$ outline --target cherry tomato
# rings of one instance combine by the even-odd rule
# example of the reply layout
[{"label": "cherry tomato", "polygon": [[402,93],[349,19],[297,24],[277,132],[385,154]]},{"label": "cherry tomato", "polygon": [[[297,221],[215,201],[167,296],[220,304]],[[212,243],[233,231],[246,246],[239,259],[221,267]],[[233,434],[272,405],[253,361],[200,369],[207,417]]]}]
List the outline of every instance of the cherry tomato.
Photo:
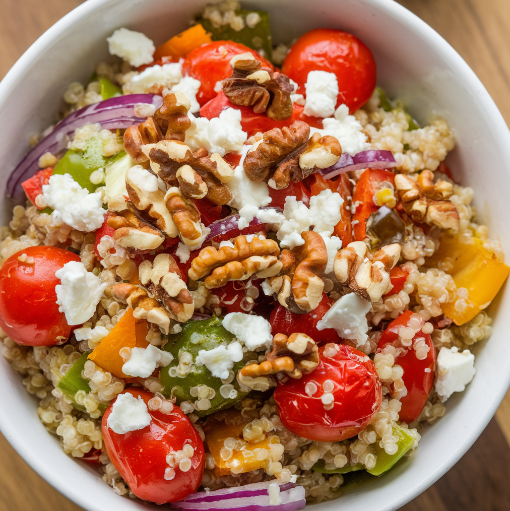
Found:
[{"label": "cherry tomato", "polygon": [[350,207],[350,202],[349,197],[352,201],[352,186],[346,173],[342,174],[333,180],[325,179],[318,172],[310,176],[305,180],[304,185],[309,188],[312,196],[317,195],[322,191],[327,189],[340,194],[344,201],[340,211],[342,217],[334,229],[334,234],[342,240],[342,246],[345,247],[352,242],[352,225]]},{"label": "cherry tomato", "polygon": [[[44,169],[38,172],[32,177],[22,183],[22,185],[29,200],[35,205],[35,200],[38,195],[42,194],[42,186],[48,184],[53,171],[52,167]],[[35,206],[39,209],[44,209],[37,206]]]},{"label": "cherry tomato", "polygon": [[[416,356],[416,352],[412,346],[406,350],[406,353],[395,358],[395,363],[401,366],[404,370],[403,381],[407,390],[407,395],[400,399],[402,406],[399,416],[401,420],[410,423],[416,420],[419,416],[428,398],[434,379],[435,350],[430,335],[424,333],[420,331],[413,337],[413,345],[422,338],[430,349],[425,359],[419,361]],[[381,352],[387,345],[392,344],[396,347],[401,347],[398,333],[400,328],[408,326],[409,321],[412,316],[418,317],[411,311],[406,311],[397,318],[391,322],[382,335],[378,345],[378,352]],[[422,327],[424,323],[422,319]]]},{"label": "cherry tomato", "polygon": [[298,92],[305,95],[305,86],[309,72],[319,70],[334,73],[337,77],[339,88],[339,93],[337,105],[346,104],[352,113],[369,100],[376,86],[376,65],[373,55],[366,45],[353,35],[342,31],[331,29],[315,29],[301,36],[291,48],[282,66],[282,72],[299,85]]},{"label": "cherry tomato", "polygon": [[[197,491],[200,485],[204,469],[204,447],[199,435],[189,420],[177,405],[170,414],[166,414],[148,409],[152,419],[150,425],[142,429],[129,432],[125,434],[117,434],[108,427],[107,421],[112,411],[114,401],[105,412],[102,421],[102,430],[106,450],[112,462],[123,478],[129,485],[134,494],[141,499],[160,504],[176,502]],[[187,443],[195,450],[191,460],[191,468],[185,473],[177,465],[174,469],[175,473],[174,479],[165,479],[165,472],[168,467],[166,458],[170,453],[181,451]],[[150,392],[130,388],[124,392],[140,398],[146,403],[154,396]]]},{"label": "cherry tomato", "polygon": [[92,449],[92,450],[85,454],[81,459],[81,461],[83,461],[93,465],[97,465],[102,466],[100,459],[102,452],[100,449]]},{"label": "cherry tomato", "polygon": [[94,249],[96,256],[100,259],[102,259],[98,251],[98,245],[100,244],[101,240],[104,236],[109,236],[113,238],[113,236],[115,233],[115,229],[114,229],[108,225],[108,219],[110,215],[107,214],[102,225],[96,232],[96,237]]},{"label": "cherry tomato", "polygon": [[274,189],[269,186],[269,194],[272,200],[269,204],[270,207],[279,208],[283,210],[285,205],[285,201],[287,197],[291,196],[295,197],[297,201],[302,201],[305,205],[309,206],[309,202],[310,192],[306,188],[303,182],[295,183],[291,182],[287,188],[283,189]]},{"label": "cherry tomato", "polygon": [[334,329],[317,330],[316,326],[330,308],[332,304],[328,296],[324,293],[322,298],[318,306],[315,310],[305,314],[295,314],[279,304],[274,308],[271,314],[270,321],[273,334],[280,333],[289,336],[293,333],[303,333],[311,337],[319,346],[328,343],[336,343],[340,342],[340,338]]},{"label": "cherry tomato", "polygon": [[201,86],[196,97],[201,107],[216,96],[217,92],[214,90],[217,82],[231,76],[233,72],[230,62],[233,57],[237,55],[249,52],[266,67],[273,68],[272,64],[253,50],[239,43],[228,41],[218,41],[203,45],[191,51],[185,58],[182,65],[183,75],[193,77],[201,82]]},{"label": "cherry tomato", "polygon": [[251,107],[235,105],[227,98],[223,92],[220,93],[204,105],[200,110],[200,116],[211,119],[219,116],[222,111],[228,108],[232,108],[241,111],[241,125],[243,130],[250,136],[260,132],[265,132],[273,128],[282,128],[286,126],[290,126],[295,120],[303,120],[313,126],[322,128],[322,119],[304,116],[302,106],[294,105],[292,116],[288,119],[279,121],[271,119],[265,114],[261,114],[255,113]]},{"label": "cherry tomato", "polygon": [[226,217],[230,214],[230,208],[223,206],[216,205],[214,204],[206,198],[201,199],[194,199],[193,201],[199,212],[201,216],[201,220],[204,225],[207,226],[214,222]]},{"label": "cherry tomato", "polygon": [[[353,437],[366,427],[380,408],[382,397],[381,383],[378,377],[373,362],[364,354],[349,346],[339,344],[337,354],[331,357],[324,354],[325,347],[319,348],[319,365],[314,371],[300,379],[288,380],[284,383],[279,383],[274,394],[280,417],[285,427],[297,435],[314,441],[335,442]],[[325,393],[332,393],[333,401],[328,405],[321,401]],[[311,393],[309,384],[314,384],[317,390]]]},{"label": "cherry tomato", "polygon": [[353,216],[354,230],[354,239],[357,241],[363,241],[366,236],[366,223],[371,214],[378,210],[379,206],[375,204],[374,199],[375,194],[382,188],[384,183],[394,184],[394,172],[384,169],[366,169],[361,176],[356,185],[353,197],[353,203],[357,205]]},{"label": "cherry tomato", "polygon": [[[67,324],[64,313],[60,312],[54,287],[61,282],[54,274],[70,261],[80,261],[80,257],[69,251],[54,247],[41,246],[26,248],[7,259],[0,270],[0,326],[8,336],[18,344],[32,346],[53,346],[67,339],[71,333],[72,327]],[[33,258],[33,264],[22,262],[18,259],[22,254],[26,254],[27,258]]]},{"label": "cherry tomato", "polygon": [[403,268],[399,266],[395,266],[390,272],[390,277],[391,283],[393,287],[390,292],[386,293],[385,296],[389,296],[391,295],[398,294],[403,288],[409,274],[409,270],[407,268]]},{"label": "cherry tomato", "polygon": [[[273,303],[273,299],[264,295],[261,289],[259,279],[254,279],[249,282],[253,285],[249,286],[247,281],[229,281],[226,285],[216,289],[211,290],[211,293],[217,296],[219,300],[218,306],[222,308],[225,314],[239,312],[247,314],[256,310],[261,312],[265,312],[265,306],[260,306],[269,303],[272,309]],[[248,300],[247,292],[252,286],[256,288],[258,292],[258,297],[251,296],[254,301]],[[270,313],[258,314],[268,317]]]}]

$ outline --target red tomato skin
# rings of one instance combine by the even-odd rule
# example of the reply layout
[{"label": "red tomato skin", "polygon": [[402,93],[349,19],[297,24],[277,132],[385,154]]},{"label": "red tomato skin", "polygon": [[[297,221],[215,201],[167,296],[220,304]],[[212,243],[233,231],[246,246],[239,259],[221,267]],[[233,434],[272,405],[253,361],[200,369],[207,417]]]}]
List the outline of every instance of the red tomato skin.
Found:
[{"label": "red tomato skin", "polygon": [[223,92],[220,92],[200,109],[200,116],[209,119],[218,117],[222,111],[228,108],[232,108],[241,111],[241,128],[247,133],[249,137],[259,132],[265,132],[274,128],[282,128],[286,126],[290,126],[295,120],[303,120],[316,127],[322,128],[322,120],[318,121],[311,121],[315,118],[303,116],[303,107],[298,105],[294,105],[293,114],[289,119],[279,121],[271,119],[265,114],[256,114],[251,107],[235,105],[227,98]]},{"label": "red tomato skin", "polygon": [[271,313],[270,320],[273,335],[279,333],[289,336],[293,333],[303,333],[311,337],[320,346],[329,343],[339,343],[341,340],[337,333],[334,329],[326,329],[319,331],[316,327],[317,324],[331,307],[332,303],[328,296],[324,293],[322,298],[318,306],[315,310],[305,314],[294,314],[278,303]]},{"label": "red tomato skin", "polygon": [[409,271],[406,267],[405,269],[399,266],[395,266],[390,272],[390,277],[391,283],[393,287],[390,292],[386,293],[385,296],[389,296],[391,295],[398,294],[403,288],[409,274]]},{"label": "red tomato skin", "polygon": [[295,196],[297,201],[301,201],[308,206],[309,204],[310,193],[302,182],[296,183],[291,182],[287,188],[283,189],[274,189],[269,186],[269,195],[272,199],[268,206],[268,207],[279,208],[283,210],[285,205],[285,201],[288,196]]},{"label": "red tomato skin", "polygon": [[[361,352],[347,345],[339,345],[339,350],[335,356],[330,358],[323,356],[324,347],[319,348],[319,366],[311,373],[298,380],[289,380],[284,383],[279,383],[275,391],[274,396],[282,422],[287,429],[300,436],[314,441],[335,442],[353,437],[366,427],[380,408],[382,397],[381,383],[371,360]],[[323,394],[323,385],[326,380],[334,381],[333,393],[335,400],[332,410],[325,410],[321,398]],[[304,389],[308,382],[315,383],[318,390],[313,396],[309,396]]]},{"label": "red tomato skin", "polygon": [[[42,193],[42,186],[48,184],[53,171],[53,167],[49,167],[36,173],[35,175],[22,183],[22,186],[29,200],[35,205],[35,200],[38,195]],[[39,209],[44,209],[37,206],[35,206]]]},{"label": "red tomato skin", "polygon": [[[26,248],[7,259],[0,270],[0,326],[8,336],[20,345],[33,346],[52,346],[59,343],[58,336],[67,340],[73,328],[67,324],[64,313],[59,312],[59,307],[56,303],[57,298],[54,286],[61,283],[59,278],[55,277],[55,272],[71,261],[80,261],[80,257],[69,251],[54,247],[42,246]],[[35,263],[31,265],[17,261],[22,252],[35,259]]]},{"label": "red tomato skin", "polygon": [[[429,396],[434,380],[435,350],[430,336],[419,331],[413,339],[413,343],[417,338],[423,338],[429,347],[429,351],[425,360],[418,360],[415,354],[415,350],[411,347],[406,354],[396,357],[395,363],[401,366],[404,371],[403,380],[407,390],[407,395],[400,399],[402,406],[399,416],[400,420],[410,423],[415,421],[419,416]],[[389,324],[379,341],[377,353],[381,351],[389,344],[393,344],[398,338],[398,331],[403,326],[407,326],[410,319],[414,312],[411,311],[406,311]]]},{"label": "red tomato skin", "polygon": [[[107,421],[112,409],[114,401],[105,412],[102,421],[102,430],[107,453],[116,468],[129,485],[134,494],[141,499],[159,504],[179,501],[198,490],[203,475],[205,455],[203,443],[194,427],[179,407],[175,406],[170,414],[164,414],[158,411],[148,410],[152,418],[151,424],[143,429],[129,432],[125,434],[117,434],[107,426]],[[175,467],[175,478],[171,480],[164,480],[165,470],[168,466],[166,456],[172,451],[181,451],[185,443],[190,443],[195,451],[192,459],[192,468],[186,473]],[[130,388],[123,393],[129,393],[136,397],[140,396],[147,404],[154,394],[143,390]]]},{"label": "red tomato skin", "polygon": [[352,218],[354,225],[353,233],[355,241],[363,241],[366,236],[366,223],[371,214],[378,210],[380,206],[374,204],[374,196],[383,182],[394,184],[394,173],[386,169],[366,169],[361,176],[356,185],[353,196],[353,203],[358,204]]},{"label": "red tomato skin", "polygon": [[286,75],[299,84],[298,93],[305,94],[305,86],[309,71],[321,70],[335,74],[338,80],[339,92],[337,107],[341,104],[346,104],[349,108],[351,113],[358,109],[369,100],[376,86],[376,65],[374,57],[368,47],[352,34],[334,29],[315,29],[301,36],[291,48],[282,66],[282,73]]},{"label": "red tomato skin", "polygon": [[200,214],[202,223],[206,226],[227,216],[230,214],[230,208],[213,204],[213,203],[206,198],[201,199],[194,199],[193,201],[198,210]]},{"label": "red tomato skin", "polygon": [[190,76],[200,81],[201,85],[197,95],[197,102],[202,106],[215,97],[217,93],[214,89],[217,82],[231,76],[233,72],[230,61],[234,56],[249,52],[265,67],[273,68],[272,64],[253,50],[239,43],[231,41],[217,41],[203,45],[191,51],[185,58],[182,65],[182,71],[184,76]]}]

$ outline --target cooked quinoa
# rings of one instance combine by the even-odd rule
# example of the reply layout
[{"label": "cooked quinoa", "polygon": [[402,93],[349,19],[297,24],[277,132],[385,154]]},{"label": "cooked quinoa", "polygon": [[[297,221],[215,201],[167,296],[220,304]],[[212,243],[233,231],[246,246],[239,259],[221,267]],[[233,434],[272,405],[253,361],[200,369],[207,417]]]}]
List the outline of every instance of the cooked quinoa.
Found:
[{"label": "cooked quinoa", "polygon": [[[367,205],[355,200],[371,166],[343,173],[351,192],[340,200],[348,216],[348,243],[343,244],[336,230],[317,234],[314,227],[330,217],[331,187],[315,193],[310,185],[319,169],[291,185],[290,200],[305,200],[310,224],[288,233],[284,225],[305,225],[287,203],[270,218],[255,225],[244,208],[257,202],[255,217],[272,205],[253,195],[252,204],[242,200],[250,191],[232,185],[253,153],[268,140],[247,132],[237,151],[214,149],[217,165],[224,164],[231,177],[201,179],[195,163],[190,168],[210,193],[213,189],[232,194],[223,205],[210,195],[207,208],[221,211],[222,230],[214,232],[184,190],[188,177],[164,183],[164,163],[154,152],[161,144],[134,149],[131,129],[103,129],[100,124],[85,124],[68,139],[67,151],[86,155],[93,142],[104,162],[126,151],[133,160],[122,176],[123,195],[110,195],[108,163],[89,174],[89,195],[97,194],[108,211],[101,229],[79,230],[64,222],[57,201],[48,195],[48,182],[34,198],[14,207],[10,224],[1,229],[0,255],[2,264],[12,260],[34,265],[30,247],[55,247],[69,251],[103,290],[92,315],[77,324],[70,336],[47,345],[27,346],[0,332],[3,355],[21,376],[27,391],[39,400],[37,415],[49,432],[59,437],[64,452],[75,458],[95,458],[103,479],[118,494],[136,498],[137,493],[120,474],[118,464],[108,456],[103,433],[117,397],[130,389],[144,389],[152,395],[146,410],[168,416],[179,407],[205,445],[200,490],[212,490],[273,480],[302,486],[308,503],[338,498],[349,470],[378,470],[378,452],[390,458],[402,449],[398,431],[408,431],[414,440],[406,448],[405,457],[414,455],[423,432],[446,413],[446,395],[436,392],[435,383],[448,372],[437,365],[440,350],[469,356],[474,344],[492,336],[491,319],[484,309],[491,303],[477,303],[477,291],[456,279],[456,257],[445,248],[452,240],[502,264],[505,259],[498,241],[491,240],[472,203],[475,191],[454,181],[445,162],[456,141],[446,119],[437,118],[429,125],[419,127],[400,102],[389,102],[378,88],[365,103],[343,122],[335,113],[334,123],[349,122],[350,137],[361,136],[366,151],[390,151],[395,162],[387,172],[397,177],[375,188],[368,201],[374,212],[360,220],[359,211]],[[372,373],[378,399],[364,425],[340,440],[320,441],[293,432],[274,391],[313,375],[320,359],[337,360],[340,344]],[[154,83],[137,78],[153,69],[141,70],[121,61],[99,64],[90,84],[71,83],[63,95],[63,117],[104,99],[104,79],[120,94],[129,94],[135,82],[169,102],[189,92],[188,85],[172,89],[186,78],[184,65],[175,82],[170,73]],[[366,312],[353,311],[360,324],[344,326],[348,312],[329,320],[326,311],[314,316],[319,301],[303,308],[292,279],[304,258],[300,246],[312,253],[307,239],[316,239],[334,271],[314,270],[321,294],[331,312],[351,294],[366,305]],[[277,328],[267,304],[302,325],[303,312],[316,333],[323,321],[327,332],[336,331],[336,342],[311,337],[300,331],[291,333],[311,339],[301,359],[288,349],[293,369],[263,371],[264,364],[274,364]],[[153,365],[146,375],[123,376],[95,353],[112,341],[117,326],[132,316],[144,324],[142,347],[137,329],[136,342],[117,351],[123,373],[137,350],[159,354],[173,353],[171,364]],[[280,265],[275,273],[269,265],[235,276],[235,269],[225,275],[220,258],[200,274],[199,260],[207,253],[226,253],[241,243],[275,247],[276,253],[260,252],[267,264]],[[163,213],[151,214],[154,201],[132,196],[137,185],[133,169],[151,180],[159,171],[159,189],[150,192],[165,194],[167,216],[179,227],[175,211],[190,211],[199,217],[188,217],[199,233],[191,242],[180,228],[170,237]],[[219,317],[225,336],[216,349],[231,354],[224,367],[208,360],[206,351],[173,350],[191,331],[190,346],[208,331],[193,330],[193,323]],[[202,17],[219,30],[241,32],[261,25],[259,13],[242,11],[234,0],[207,7]],[[406,376],[402,360],[410,354],[416,365],[430,363],[430,386],[413,421],[408,423]],[[385,289],[376,295],[353,274],[341,280],[340,258],[356,270],[386,257],[392,246],[397,255],[391,266],[376,266],[389,279]],[[441,201],[455,218],[455,228],[425,216],[417,222],[404,193],[411,188],[430,206]],[[187,444],[169,457],[164,479],[171,482],[178,473],[190,473],[195,449]],[[304,388],[303,399],[311,398],[320,390],[325,412],[335,407],[335,382],[310,380]],[[221,319],[230,313],[257,316],[269,326],[269,341],[260,341],[262,327],[246,322],[238,332]],[[123,228],[166,240],[155,249],[130,245],[119,234]],[[59,385],[87,352],[80,376],[87,386],[71,395]],[[218,116],[216,147],[231,145],[242,124],[221,125]],[[192,124],[172,138],[193,148],[190,132],[200,141],[205,136],[191,114]],[[423,199],[423,177],[430,174],[433,186],[450,190],[440,198]],[[38,159],[40,169],[59,168],[65,153],[46,153]],[[396,224],[397,242],[373,218],[379,209]],[[138,104],[138,116],[158,121],[164,117],[158,106]],[[217,454],[210,440],[219,427],[240,432],[222,439]],[[273,62],[279,65],[292,53],[292,45],[274,47]],[[263,200],[274,186],[277,172],[257,183]],[[170,274],[180,294],[170,295],[159,279]],[[183,390],[169,389],[162,371],[170,381],[193,382]],[[170,186],[181,202],[171,211],[168,192]],[[401,286],[392,292],[394,286],[393,267],[403,274]],[[233,214],[248,219],[244,226],[227,224]],[[313,197],[304,199],[295,190],[304,182]],[[362,248],[366,251],[355,268],[351,255]],[[281,261],[284,254],[295,260],[292,272]],[[194,375],[202,368],[209,373],[205,381],[197,381]],[[201,158],[212,161],[211,150],[199,149]],[[161,57],[158,66],[175,65],[171,58]],[[157,262],[171,266],[155,276]],[[366,321],[366,330],[356,336],[351,333]],[[397,176],[405,176],[407,189],[402,189]],[[357,237],[360,222],[366,222],[361,239]],[[118,205],[129,195],[129,209]],[[474,303],[479,309],[465,320]],[[291,290],[284,295],[285,277]],[[68,313],[61,299],[59,311]],[[134,292],[146,302],[135,302]],[[30,142],[39,143],[48,132]],[[231,258],[241,266],[242,256]],[[340,183],[343,178],[333,177],[331,183]],[[211,277],[221,280],[212,286]]]}]

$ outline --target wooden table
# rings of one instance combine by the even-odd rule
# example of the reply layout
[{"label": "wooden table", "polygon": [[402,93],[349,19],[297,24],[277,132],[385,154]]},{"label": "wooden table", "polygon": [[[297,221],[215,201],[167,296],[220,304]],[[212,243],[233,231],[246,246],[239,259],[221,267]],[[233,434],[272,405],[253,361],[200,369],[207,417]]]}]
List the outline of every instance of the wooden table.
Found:
[{"label": "wooden table", "polygon": [[[399,0],[402,4],[423,19],[440,33],[459,52],[480,78],[496,102],[506,120],[510,121],[510,25],[510,0]],[[432,487],[412,502],[402,508],[403,511],[506,511],[510,508],[510,392],[492,421],[476,443],[454,468]],[[0,0],[2,15],[0,19],[0,76],[2,77],[34,40],[62,16],[82,2],[78,0]],[[27,466],[4,439],[0,435],[0,511],[78,511],[78,507],[56,492]]]}]

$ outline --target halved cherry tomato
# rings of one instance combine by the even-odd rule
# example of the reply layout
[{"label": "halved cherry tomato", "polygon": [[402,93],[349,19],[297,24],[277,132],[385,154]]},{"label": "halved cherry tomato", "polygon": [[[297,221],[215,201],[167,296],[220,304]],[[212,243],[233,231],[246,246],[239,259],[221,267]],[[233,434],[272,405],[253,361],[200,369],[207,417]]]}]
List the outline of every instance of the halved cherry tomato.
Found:
[{"label": "halved cherry tomato", "polygon": [[366,169],[361,176],[356,185],[353,197],[353,202],[356,206],[353,216],[354,232],[354,239],[357,241],[363,241],[366,236],[366,223],[371,214],[378,210],[380,206],[376,205],[374,201],[374,197],[378,190],[383,187],[383,183],[387,183],[394,184],[394,172],[384,169]]},{"label": "halved cherry tomato", "polygon": [[403,288],[409,274],[409,271],[406,266],[405,269],[399,266],[395,266],[390,272],[390,277],[391,283],[393,287],[390,292],[386,293],[385,296],[389,296],[391,295],[398,294]]},{"label": "halved cherry tomato", "polygon": [[255,113],[251,107],[235,105],[227,98],[222,91],[219,94],[203,106],[200,110],[201,117],[211,119],[219,116],[222,111],[228,108],[232,108],[241,111],[241,125],[243,130],[250,136],[260,132],[265,132],[273,128],[282,128],[286,126],[290,126],[295,120],[303,120],[310,123],[311,126],[322,128],[322,120],[315,119],[311,117],[304,116],[303,111],[303,107],[299,105],[294,105],[292,116],[288,119],[279,121],[271,119],[265,114],[261,114]]},{"label": "halved cherry tomato", "polygon": [[332,303],[328,296],[324,293],[322,298],[318,306],[315,310],[305,314],[295,314],[279,304],[274,308],[269,321],[270,321],[273,334],[280,333],[289,336],[293,333],[303,333],[313,338],[318,345],[322,345],[328,343],[337,343],[341,340],[336,331],[330,328],[319,331],[316,327],[317,324],[331,307]]},{"label": "halved cherry tomato", "polygon": [[[416,420],[419,416],[428,398],[434,379],[435,350],[430,335],[424,333],[420,331],[414,337],[412,341],[413,345],[408,349],[406,353],[395,358],[395,363],[401,366],[404,370],[403,381],[407,390],[407,395],[400,399],[402,406],[399,416],[400,420],[410,423]],[[395,345],[396,341],[398,341],[400,328],[408,326],[409,320],[415,314],[411,311],[406,311],[397,318],[391,322],[382,335],[378,345],[378,352],[382,351],[389,343]],[[417,360],[414,343],[420,339],[424,340],[429,348],[426,358],[422,360]]]},{"label": "halved cherry tomato", "polygon": [[285,205],[285,201],[287,197],[291,196],[295,197],[297,201],[302,201],[305,205],[309,206],[309,201],[310,193],[302,182],[297,183],[291,182],[287,188],[283,189],[274,189],[269,186],[269,194],[272,200],[269,204],[270,207],[279,208],[283,210]]},{"label": "halved cherry tomato", "polygon": [[115,233],[115,229],[114,229],[108,225],[108,218],[112,215],[106,214],[102,225],[96,232],[96,238],[95,242],[94,251],[96,255],[99,259],[102,259],[98,251],[98,245],[100,244],[102,237],[109,236],[113,238],[113,236]]},{"label": "halved cherry tomato", "polygon": [[342,240],[342,246],[345,247],[352,242],[352,227],[350,205],[350,200],[352,200],[352,186],[347,175],[343,174],[332,180],[326,179],[319,173],[315,173],[310,176],[304,181],[304,185],[309,188],[312,196],[317,195],[323,190],[328,189],[334,192],[339,193],[344,201],[340,209],[341,216],[340,220],[334,229],[334,234]]},{"label": "halved cherry tomato", "polygon": [[233,72],[230,62],[234,56],[245,53],[250,53],[266,67],[273,68],[272,64],[253,50],[239,43],[231,41],[217,41],[201,46],[190,52],[185,58],[182,65],[183,75],[193,77],[202,83],[197,95],[197,100],[202,107],[205,104],[216,96],[217,92],[214,90],[217,82],[231,76]]},{"label": "halved cherry tomato", "polygon": [[216,205],[214,204],[206,198],[201,199],[194,199],[193,201],[198,210],[200,214],[202,223],[207,226],[214,222],[224,218],[229,215],[231,211],[229,207]]},{"label": "halved cherry tomato", "polygon": [[44,169],[38,172],[32,177],[22,183],[22,187],[23,187],[27,196],[31,203],[35,205],[39,209],[45,209],[39,207],[35,204],[35,200],[38,195],[42,194],[42,186],[48,184],[53,171],[52,167]]},{"label": "halved cherry tomato", "polygon": [[93,449],[87,453],[81,458],[79,458],[83,461],[93,465],[97,465],[101,466],[102,464],[99,458],[103,452],[99,449]]},{"label": "halved cherry tomato", "polygon": [[352,113],[369,100],[376,86],[376,65],[374,57],[368,47],[352,34],[338,30],[330,29],[315,29],[301,36],[291,48],[282,66],[282,72],[299,85],[298,92],[305,95],[305,86],[309,72],[319,70],[334,73],[338,79],[339,91],[337,105],[346,104]]},{"label": "halved cherry tomato", "polygon": [[[108,427],[107,422],[113,407],[115,400],[105,412],[102,421],[102,430],[106,450],[110,459],[122,477],[129,485],[134,494],[141,499],[160,504],[176,502],[197,491],[203,475],[205,454],[203,443],[198,433],[184,413],[176,405],[169,414],[147,409],[152,418],[150,426],[123,434],[116,433]],[[181,451],[186,444],[190,444],[194,451],[191,460],[191,468],[187,471],[182,471],[177,464],[174,469],[175,475],[172,479],[165,479],[165,472],[168,467],[166,458],[169,454]],[[150,392],[131,388],[123,392],[132,394],[136,398],[141,398],[146,404],[154,396]]]},{"label": "halved cherry tomato", "polygon": [[[313,372],[295,380],[290,379],[283,383],[279,383],[274,394],[280,417],[285,427],[297,435],[314,441],[329,442],[337,442],[353,437],[366,427],[380,408],[382,397],[381,384],[374,365],[370,358],[350,346],[338,345],[338,350],[335,356],[324,356],[325,347],[319,348],[319,365]],[[321,401],[326,392],[332,394],[333,401],[329,405]],[[310,384],[315,384],[316,392],[310,391]]]},{"label": "halved cherry tomato", "polygon": [[223,158],[232,168],[236,168],[239,164],[241,159],[241,154],[233,153],[227,153]]},{"label": "halved cherry tomato", "polygon": [[252,279],[250,282],[258,291],[260,297],[253,300],[247,300],[247,291],[251,286],[247,286],[248,281],[229,281],[226,285],[216,289],[211,290],[211,293],[217,296],[219,300],[218,306],[222,308],[225,314],[239,312],[247,314],[253,311],[265,317],[269,317],[270,312],[265,309],[269,305],[272,311],[274,301],[272,298],[264,296],[263,292],[260,286],[261,279]]},{"label": "halved cherry tomato", "polygon": [[[64,313],[60,312],[56,302],[57,298],[55,288],[61,282],[54,274],[70,261],[80,261],[79,256],[69,251],[54,247],[46,246],[39,246],[26,248],[7,259],[0,270],[0,326],[9,337],[19,344],[30,346],[52,346],[64,342],[70,335],[72,327],[67,324]],[[26,254],[27,258],[33,258],[33,262],[23,262],[18,259],[22,254]]]}]

